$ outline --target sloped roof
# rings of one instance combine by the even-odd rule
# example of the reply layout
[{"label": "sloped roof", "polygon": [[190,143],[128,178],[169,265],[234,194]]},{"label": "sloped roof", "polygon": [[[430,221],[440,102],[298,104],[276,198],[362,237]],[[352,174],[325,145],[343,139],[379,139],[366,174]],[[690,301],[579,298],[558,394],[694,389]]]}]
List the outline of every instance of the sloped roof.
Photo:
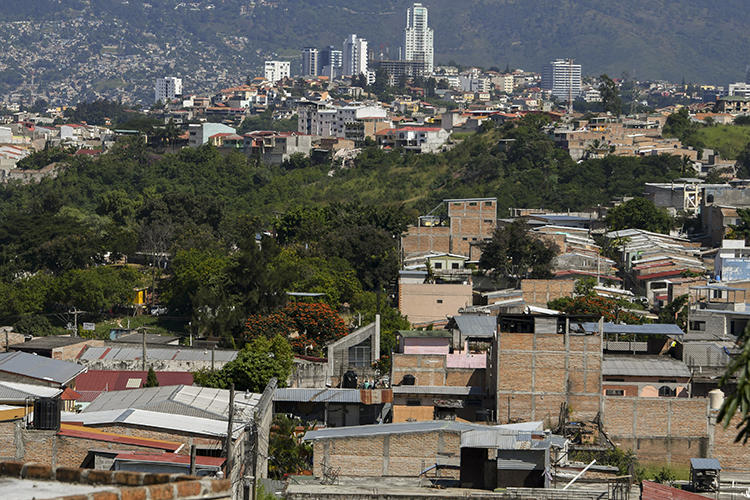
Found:
[{"label": "sloped roof", "polygon": [[[139,389],[144,386],[148,371],[136,371],[90,370],[76,378],[76,391],[82,395],[78,402],[91,402],[103,392],[110,391],[118,391],[132,389]],[[189,372],[155,372],[160,387],[182,385],[193,386],[193,375]]]},{"label": "sloped roof", "polygon": [[28,398],[55,397],[62,393],[62,389],[40,385],[11,382],[0,381],[0,402],[14,401],[22,401]]},{"label": "sloped roof", "polygon": [[469,315],[466,314],[454,316],[453,318],[458,328],[463,336],[467,337],[493,338],[497,329],[497,317],[488,315]]},{"label": "sloped roof", "polygon": [[[211,349],[192,348],[183,346],[166,346],[162,347],[155,347],[147,349],[147,358],[157,360],[201,361],[210,362],[212,358],[212,353]],[[142,350],[141,346],[89,347],[79,355],[78,359],[90,361],[99,360],[137,360],[142,358]],[[213,353],[216,362],[227,362],[236,358],[238,351],[216,349]]]},{"label": "sloped roof", "polygon": [[[133,425],[158,429],[175,431],[210,436],[227,436],[227,422],[208,418],[204,418],[179,414],[172,414],[131,408],[79,413],[75,414],[66,414],[62,416],[63,422],[76,422],[86,426],[113,424]],[[233,437],[244,428],[245,422],[238,422],[233,429]]]},{"label": "sloped roof", "polygon": [[486,429],[488,426],[445,420],[435,420],[431,421],[413,422],[351,426],[308,431],[304,436],[304,440],[309,441],[321,439],[330,439],[384,435],[418,433],[422,433],[439,431],[458,432],[477,429]]},{"label": "sloped roof", "polygon": [[0,353],[0,372],[8,373],[45,381],[52,382],[62,385],[67,383],[81,373],[85,372],[87,368],[76,363],[48,358],[23,352],[9,352],[5,353]]},{"label": "sloped roof", "polygon": [[[139,409],[166,414],[190,416],[223,421],[228,418],[229,396],[229,390],[180,385],[116,391],[102,392],[82,413],[92,413],[104,411],[128,409]],[[235,420],[240,421],[249,421],[260,398],[260,394],[239,392],[235,394]]]},{"label": "sloped roof", "polygon": [[638,376],[661,377],[676,377],[689,378],[691,375],[691,371],[684,362],[674,359],[666,357],[658,358],[641,358],[632,356],[630,357],[605,357],[602,362],[602,375],[607,376]]},{"label": "sloped roof", "polygon": [[[617,324],[606,321],[603,325],[603,330],[605,334],[627,334],[650,335],[681,336],[685,334],[677,324],[658,323],[637,325],[623,324]],[[597,333],[599,330],[598,323],[594,322],[583,322],[582,326],[585,332],[590,333]]]}]

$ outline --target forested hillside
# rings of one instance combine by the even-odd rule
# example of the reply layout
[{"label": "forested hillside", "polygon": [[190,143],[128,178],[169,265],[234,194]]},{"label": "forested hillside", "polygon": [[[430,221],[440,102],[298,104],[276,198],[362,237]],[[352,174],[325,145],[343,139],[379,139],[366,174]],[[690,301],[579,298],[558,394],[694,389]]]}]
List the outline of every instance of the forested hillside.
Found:
[{"label": "forested hillside", "polygon": [[[682,163],[677,157],[610,158],[575,163],[543,133],[544,118],[529,116],[520,123],[484,130],[445,153],[416,155],[397,150],[387,152],[374,148],[364,150],[353,166],[345,168],[298,158],[277,167],[264,166],[239,152],[224,153],[210,146],[164,153],[149,149],[141,142],[123,142],[96,160],[77,156],[61,160],[70,164],[58,178],[33,185],[8,185],[0,188],[0,320],[11,324],[26,317],[79,307],[96,316],[126,304],[133,287],[158,285],[160,301],[169,306],[171,314],[215,333],[237,335],[249,314],[270,311],[283,302],[285,290],[325,291],[327,302],[336,307],[346,304],[368,317],[388,301],[381,293],[392,288],[398,268],[397,241],[407,224],[448,197],[497,196],[502,217],[509,206],[581,209],[608,202],[614,196],[641,194],[643,182],[668,180],[680,176]],[[111,260],[137,251],[172,254],[169,274],[97,266],[108,253]],[[263,236],[260,248],[255,237],[265,232],[278,236]],[[160,265],[156,257],[148,263]]]}]

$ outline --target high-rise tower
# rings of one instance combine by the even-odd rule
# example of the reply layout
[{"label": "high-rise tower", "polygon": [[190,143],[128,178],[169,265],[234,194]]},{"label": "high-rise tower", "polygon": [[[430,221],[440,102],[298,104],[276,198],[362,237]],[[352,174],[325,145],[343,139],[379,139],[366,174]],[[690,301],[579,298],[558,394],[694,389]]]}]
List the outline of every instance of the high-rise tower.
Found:
[{"label": "high-rise tower", "polygon": [[434,65],[434,32],[428,25],[428,9],[420,3],[414,3],[412,7],[407,10],[407,18],[406,27],[404,33],[404,59],[408,61],[417,61],[425,63],[426,74],[432,74]]},{"label": "high-rise tower", "polygon": [[343,47],[343,74],[349,76],[358,76],[361,74],[367,74],[368,68],[368,44],[367,40],[360,38],[355,34],[351,34],[344,40]]}]

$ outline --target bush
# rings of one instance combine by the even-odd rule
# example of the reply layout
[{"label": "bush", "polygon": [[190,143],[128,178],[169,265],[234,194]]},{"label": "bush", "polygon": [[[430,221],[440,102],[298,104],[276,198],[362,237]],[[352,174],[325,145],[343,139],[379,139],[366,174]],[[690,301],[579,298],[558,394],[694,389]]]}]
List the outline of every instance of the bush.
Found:
[{"label": "bush", "polygon": [[15,323],[14,330],[25,335],[42,336],[52,335],[53,331],[53,326],[46,317],[38,315],[34,315],[32,316],[25,316]]}]

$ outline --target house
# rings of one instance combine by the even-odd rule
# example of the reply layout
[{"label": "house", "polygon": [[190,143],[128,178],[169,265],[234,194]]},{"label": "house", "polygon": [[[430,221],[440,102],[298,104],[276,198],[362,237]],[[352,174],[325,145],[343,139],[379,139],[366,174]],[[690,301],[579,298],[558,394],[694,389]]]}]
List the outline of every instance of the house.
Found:
[{"label": "house", "polygon": [[190,124],[188,128],[189,136],[189,145],[192,147],[198,147],[209,142],[209,139],[213,136],[220,133],[236,134],[236,130],[233,128],[220,123],[209,123]]},{"label": "house", "polygon": [[664,356],[648,357],[605,356],[602,362],[602,389],[607,396],[655,397],[690,397],[690,383],[692,375],[691,371],[683,361]]},{"label": "house", "polygon": [[278,388],[274,394],[274,413],[292,414],[306,422],[319,422],[331,427],[354,426],[381,423],[385,422],[391,411],[393,398],[391,389],[319,388],[315,389],[299,388]]},{"label": "house", "polygon": [[[88,370],[87,372],[77,376],[75,382],[76,391],[81,395],[77,402],[86,405],[92,402],[103,392],[139,389],[145,387],[148,372],[142,371]],[[193,376],[191,372],[168,372],[158,371],[156,375],[159,387],[183,385],[189,386],[193,385]]]},{"label": "house", "polygon": [[104,345],[104,341],[95,339],[90,339],[74,336],[51,336],[38,337],[25,342],[10,345],[9,350],[34,354],[54,359],[71,361],[75,359],[80,352],[88,346],[96,346],[100,347]]},{"label": "house", "polygon": [[301,154],[308,157],[312,148],[312,136],[294,132],[256,131],[244,134],[243,143],[243,147],[246,153],[260,159],[262,163],[270,165],[279,165],[288,160],[292,154]]},{"label": "house", "polygon": [[75,378],[86,371],[87,367],[74,363],[16,351],[0,353],[0,381],[14,382],[58,388],[70,387],[74,385]]},{"label": "house", "polygon": [[400,148],[421,153],[433,153],[441,151],[450,136],[450,132],[440,127],[412,126],[405,126],[407,127],[384,129],[376,133],[377,142],[381,147],[388,148]]},{"label": "house", "polygon": [[400,271],[398,286],[398,306],[401,314],[407,317],[412,325],[447,321],[447,317],[456,315],[461,308],[472,305],[473,299],[471,276],[466,276],[464,281],[456,283],[451,281],[447,282],[439,281],[430,282],[427,271]]}]

